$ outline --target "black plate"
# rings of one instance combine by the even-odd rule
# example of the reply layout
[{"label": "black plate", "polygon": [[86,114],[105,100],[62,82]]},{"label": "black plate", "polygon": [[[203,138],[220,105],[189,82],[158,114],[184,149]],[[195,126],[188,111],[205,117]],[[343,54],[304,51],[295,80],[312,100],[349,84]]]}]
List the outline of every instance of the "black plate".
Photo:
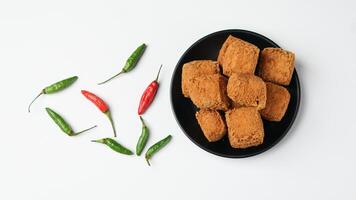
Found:
[{"label": "black plate", "polygon": [[182,67],[184,63],[194,60],[207,59],[216,60],[218,55],[219,50],[223,43],[229,35],[235,36],[251,43],[257,46],[261,49],[268,47],[279,47],[276,43],[262,35],[249,31],[235,29],[237,30],[226,30],[213,33],[204,37],[196,42],[183,54],[175,68],[171,82],[171,100],[172,108],[178,123],[183,131],[190,140],[203,149],[209,152],[220,156],[232,158],[241,158],[256,155],[269,149],[279,142],[286,134],[292,125],[296,117],[299,108],[300,98],[300,86],[298,76],[296,71],[294,71],[290,85],[287,88],[292,96],[286,113],[281,122],[271,122],[263,120],[264,126],[265,136],[263,144],[256,147],[252,147],[245,149],[235,149],[230,146],[227,136],[217,142],[209,143],[203,134],[195,118],[195,113],[197,109],[190,99],[183,97],[181,89],[181,79]]}]

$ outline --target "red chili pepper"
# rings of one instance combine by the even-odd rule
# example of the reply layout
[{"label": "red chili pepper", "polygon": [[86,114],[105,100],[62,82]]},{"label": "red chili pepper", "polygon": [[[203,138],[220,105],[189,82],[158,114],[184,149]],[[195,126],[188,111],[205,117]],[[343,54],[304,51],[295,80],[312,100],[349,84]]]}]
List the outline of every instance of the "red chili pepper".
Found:
[{"label": "red chili pepper", "polygon": [[152,102],[154,98],[159,87],[159,85],[158,80],[159,76],[162,66],[163,65],[161,65],[158,72],[156,79],[150,83],[150,84],[146,89],[143,94],[141,98],[138,110],[138,114],[141,115],[146,111]]},{"label": "red chili pepper", "polygon": [[100,111],[104,113],[109,119],[114,133],[114,137],[116,137],[116,131],[113,120],[111,114],[111,113],[108,106],[101,98],[90,92],[85,90],[82,90],[81,93],[89,100],[100,109]]}]

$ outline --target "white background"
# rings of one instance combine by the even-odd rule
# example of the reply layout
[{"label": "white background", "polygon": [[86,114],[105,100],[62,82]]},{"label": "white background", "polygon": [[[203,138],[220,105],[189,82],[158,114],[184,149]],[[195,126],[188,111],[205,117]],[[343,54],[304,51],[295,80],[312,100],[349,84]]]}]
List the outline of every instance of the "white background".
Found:
[{"label": "white background", "polygon": [[[204,1],[83,1],[64,0],[60,1],[9,1],[1,0],[0,5],[1,130],[0,147],[0,199],[60,200],[65,199],[222,199],[226,198],[243,199],[355,199],[356,160],[355,105],[355,87],[356,1]],[[171,75],[179,58],[190,45],[203,36],[216,31],[230,28],[247,29],[263,34],[284,48],[295,52],[297,57],[297,69],[302,85],[302,102],[298,118],[288,135],[272,149],[260,155],[244,159],[230,159],[218,157],[208,153],[193,144],[182,132],[175,121],[170,105],[169,92]],[[144,116],[151,130],[149,145],[170,133],[174,136],[172,142],[152,159],[152,166],[148,167],[142,157],[124,156],[111,151],[102,145],[91,143],[90,140],[113,135],[106,117],[80,94],[80,89],[87,89],[100,95],[110,104],[118,131],[118,140],[133,150],[142,127],[136,113],[139,99],[143,90],[155,76],[161,62],[164,66],[160,79],[161,87],[154,103]],[[120,70],[129,54],[142,42],[148,43],[148,49],[135,70],[101,87],[95,84]],[[44,112],[47,105],[59,112],[78,130],[97,124],[98,128],[77,137],[71,138],[62,133]],[[33,106],[32,113],[27,113],[27,105],[44,86],[72,75],[77,75],[81,78],[70,88],[60,93],[41,97]]]}]

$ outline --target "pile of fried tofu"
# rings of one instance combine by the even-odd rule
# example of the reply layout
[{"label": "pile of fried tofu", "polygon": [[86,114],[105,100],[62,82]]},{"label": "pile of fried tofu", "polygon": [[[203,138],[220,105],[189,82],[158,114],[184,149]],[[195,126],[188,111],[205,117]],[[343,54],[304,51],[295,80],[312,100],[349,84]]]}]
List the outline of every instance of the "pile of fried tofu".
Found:
[{"label": "pile of fried tofu", "polygon": [[[290,99],[290,94],[284,86],[289,86],[294,70],[295,57],[294,53],[278,48],[266,48],[261,51],[257,46],[236,37],[230,35],[226,40],[220,49],[217,61],[207,60],[196,60],[184,64],[182,72],[182,92],[185,97],[189,98],[199,109],[196,114],[196,118],[206,138],[210,142],[220,141],[227,133],[230,144],[233,148],[246,148],[262,144],[264,139],[264,130],[262,118],[269,121],[281,121],[287,110]],[[259,69],[255,72],[257,64]]]}]

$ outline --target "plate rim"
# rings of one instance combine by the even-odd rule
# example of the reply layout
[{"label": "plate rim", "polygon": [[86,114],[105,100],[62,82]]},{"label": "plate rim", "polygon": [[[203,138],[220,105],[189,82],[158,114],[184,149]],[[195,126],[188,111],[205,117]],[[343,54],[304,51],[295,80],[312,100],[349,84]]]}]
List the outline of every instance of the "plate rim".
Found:
[{"label": "plate rim", "polygon": [[292,120],[288,126],[285,130],[283,134],[267,147],[258,151],[253,152],[241,155],[232,155],[220,153],[211,150],[207,148],[200,144],[196,141],[186,132],[177,118],[177,115],[173,105],[173,86],[174,76],[176,75],[178,67],[182,60],[189,51],[199,43],[209,37],[223,33],[241,32],[250,34],[259,37],[263,38],[268,41],[274,45],[278,48],[282,48],[280,46],[270,39],[265,36],[255,32],[243,29],[225,29],[227,30],[222,30],[211,33],[197,40],[192,44],[189,47],[180,57],[176,65],[172,74],[170,84],[170,98],[171,108],[173,112],[176,123],[178,124],[181,130],[189,139],[191,141],[197,146],[207,152],[212,154],[216,156],[227,158],[245,158],[254,156],[263,153],[267,151],[278,144],[288,133],[292,127],[298,115],[300,107],[301,95],[301,87],[299,77],[296,68],[294,68],[294,72],[296,77],[297,93],[298,95],[296,103],[296,110],[293,114]]}]

